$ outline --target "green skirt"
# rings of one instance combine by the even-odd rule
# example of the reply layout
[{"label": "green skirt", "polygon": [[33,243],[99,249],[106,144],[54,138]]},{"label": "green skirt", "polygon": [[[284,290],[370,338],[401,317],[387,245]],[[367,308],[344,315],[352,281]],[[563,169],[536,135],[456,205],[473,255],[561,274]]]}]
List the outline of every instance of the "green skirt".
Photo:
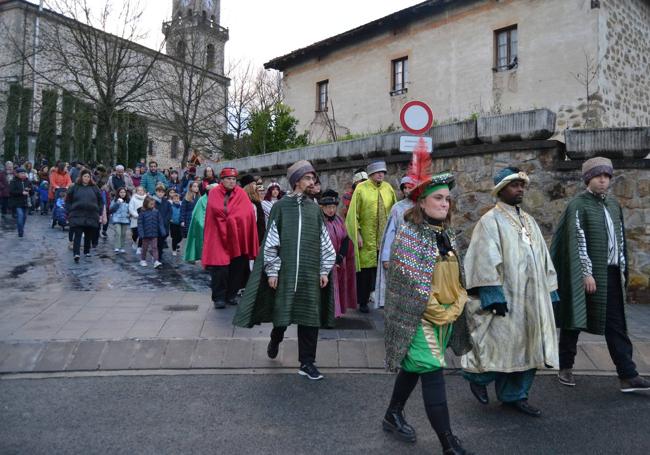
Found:
[{"label": "green skirt", "polygon": [[443,326],[437,326],[425,320],[422,320],[412,340],[407,353],[401,364],[402,369],[408,372],[420,374],[435,371],[446,366],[444,354],[452,332],[453,324],[447,324]]}]

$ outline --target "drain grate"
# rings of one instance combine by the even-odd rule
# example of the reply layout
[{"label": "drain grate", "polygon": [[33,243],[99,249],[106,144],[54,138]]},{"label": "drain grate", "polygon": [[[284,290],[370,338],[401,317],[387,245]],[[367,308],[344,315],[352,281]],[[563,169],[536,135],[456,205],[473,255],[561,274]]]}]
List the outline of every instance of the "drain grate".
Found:
[{"label": "drain grate", "polygon": [[372,330],[374,329],[373,325],[371,321],[366,319],[348,318],[343,317],[336,320],[335,325],[335,329],[342,330]]},{"label": "drain grate", "polygon": [[166,311],[180,312],[181,311],[197,311],[199,307],[199,305],[186,305],[178,304],[176,305],[167,305],[163,307],[163,310]]}]

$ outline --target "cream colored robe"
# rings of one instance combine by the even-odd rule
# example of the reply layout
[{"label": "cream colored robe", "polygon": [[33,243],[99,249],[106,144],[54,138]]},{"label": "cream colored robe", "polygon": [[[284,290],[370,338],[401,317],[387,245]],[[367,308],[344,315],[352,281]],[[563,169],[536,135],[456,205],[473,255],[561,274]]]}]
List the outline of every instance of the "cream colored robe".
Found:
[{"label": "cream colored robe", "polygon": [[502,286],[509,310],[504,318],[481,309],[479,300],[471,300],[467,305],[468,324],[474,348],[461,358],[462,369],[474,373],[489,372],[517,372],[535,368],[558,367],[558,345],[552,303],[550,293],[557,289],[556,273],[545,242],[537,224],[531,216],[521,211],[530,229],[531,244],[526,243],[515,224],[521,225],[514,207],[498,202],[499,206],[513,217],[508,217],[496,207],[485,214],[479,221],[474,229],[464,264],[467,289],[485,286]]}]

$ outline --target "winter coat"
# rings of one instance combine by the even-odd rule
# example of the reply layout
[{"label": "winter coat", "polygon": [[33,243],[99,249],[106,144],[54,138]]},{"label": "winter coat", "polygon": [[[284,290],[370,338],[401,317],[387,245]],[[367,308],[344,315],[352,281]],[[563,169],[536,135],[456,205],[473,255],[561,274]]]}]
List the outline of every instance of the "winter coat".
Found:
[{"label": "winter coat", "polygon": [[110,205],[111,221],[112,224],[130,224],[129,207],[129,203],[125,202],[119,202],[118,200],[114,200]]},{"label": "winter coat", "polygon": [[55,199],[55,190],[59,188],[67,188],[72,185],[72,181],[69,172],[65,171],[61,173],[56,169],[51,171],[49,175],[49,199]]},{"label": "winter coat", "polygon": [[192,201],[188,201],[185,199],[182,200],[181,207],[181,214],[180,214],[182,226],[183,237],[186,238],[188,234],[188,231],[192,217],[192,214],[197,202],[198,198],[194,198]]},{"label": "winter coat", "polygon": [[172,216],[172,212],[171,203],[164,197],[161,201],[156,197],[153,198],[156,200],[156,208],[160,213],[163,225],[165,229],[162,235],[164,237],[168,236],[169,230],[169,224]]},{"label": "winter coat", "polygon": [[130,217],[130,228],[137,228],[138,224],[138,220],[139,214],[138,210],[142,207],[146,195],[142,196],[134,193],[129,202],[128,208]]},{"label": "winter coat", "polygon": [[9,208],[24,208],[28,207],[28,202],[29,196],[23,194],[23,190],[24,191],[32,192],[32,188],[31,184],[28,179],[22,180],[16,177],[11,182],[9,186],[9,198],[8,202]]},{"label": "winter coat", "polygon": [[157,172],[153,174],[149,171],[142,176],[142,178],[139,186],[143,186],[147,192],[152,195],[155,194],[155,188],[158,183],[162,183],[167,187],[168,183],[167,179],[162,172]]},{"label": "winter coat", "polygon": [[99,189],[96,185],[91,185],[75,184],[69,188],[66,199],[68,212],[68,220],[71,228],[76,227],[98,227],[100,217],[103,207],[103,202],[101,193]]},{"label": "winter coat", "polygon": [[165,229],[161,215],[159,211],[155,209],[149,210],[141,210],[137,223],[139,237],[144,239],[161,237],[165,233]]},{"label": "winter coat", "polygon": [[177,225],[179,225],[181,221],[181,203],[172,203],[171,205],[171,209],[172,211],[170,223]]},{"label": "winter coat", "polygon": [[38,190],[40,202],[46,205],[49,199],[49,183],[46,181],[42,181],[39,186]]},{"label": "winter coat", "polygon": [[56,222],[59,226],[64,227],[68,225],[67,217],[67,213],[65,204],[65,200],[62,198],[58,198],[56,202],[55,206],[53,210],[53,222]]},{"label": "winter coat", "polygon": [[108,191],[112,194],[116,194],[118,189],[124,187],[131,193],[133,193],[135,189],[134,184],[132,178],[128,174],[124,173],[121,180],[114,174],[110,176],[107,183],[107,187]]},{"label": "winter coat", "polygon": [[9,184],[6,173],[3,169],[1,172],[0,170],[0,198],[5,198],[9,196]]},{"label": "winter coat", "polygon": [[173,189],[180,195],[184,194],[183,193],[183,186],[181,181],[180,180],[177,182],[172,182],[170,179],[168,186],[168,191],[169,189]]}]

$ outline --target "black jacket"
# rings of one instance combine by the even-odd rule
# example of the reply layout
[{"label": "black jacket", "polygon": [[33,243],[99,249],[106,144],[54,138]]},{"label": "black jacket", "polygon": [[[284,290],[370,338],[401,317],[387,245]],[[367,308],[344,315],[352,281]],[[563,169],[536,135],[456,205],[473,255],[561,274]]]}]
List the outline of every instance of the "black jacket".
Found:
[{"label": "black jacket", "polygon": [[100,190],[97,186],[92,184],[89,185],[75,184],[68,189],[66,201],[69,215],[68,219],[71,228],[76,227],[99,227],[99,218],[103,208],[103,201]]},{"label": "black jacket", "polygon": [[8,206],[11,208],[24,208],[28,207],[28,196],[23,195],[23,191],[28,191],[31,195],[32,191],[32,187],[31,183],[28,179],[22,180],[16,177],[10,182],[9,189],[9,193]]}]

